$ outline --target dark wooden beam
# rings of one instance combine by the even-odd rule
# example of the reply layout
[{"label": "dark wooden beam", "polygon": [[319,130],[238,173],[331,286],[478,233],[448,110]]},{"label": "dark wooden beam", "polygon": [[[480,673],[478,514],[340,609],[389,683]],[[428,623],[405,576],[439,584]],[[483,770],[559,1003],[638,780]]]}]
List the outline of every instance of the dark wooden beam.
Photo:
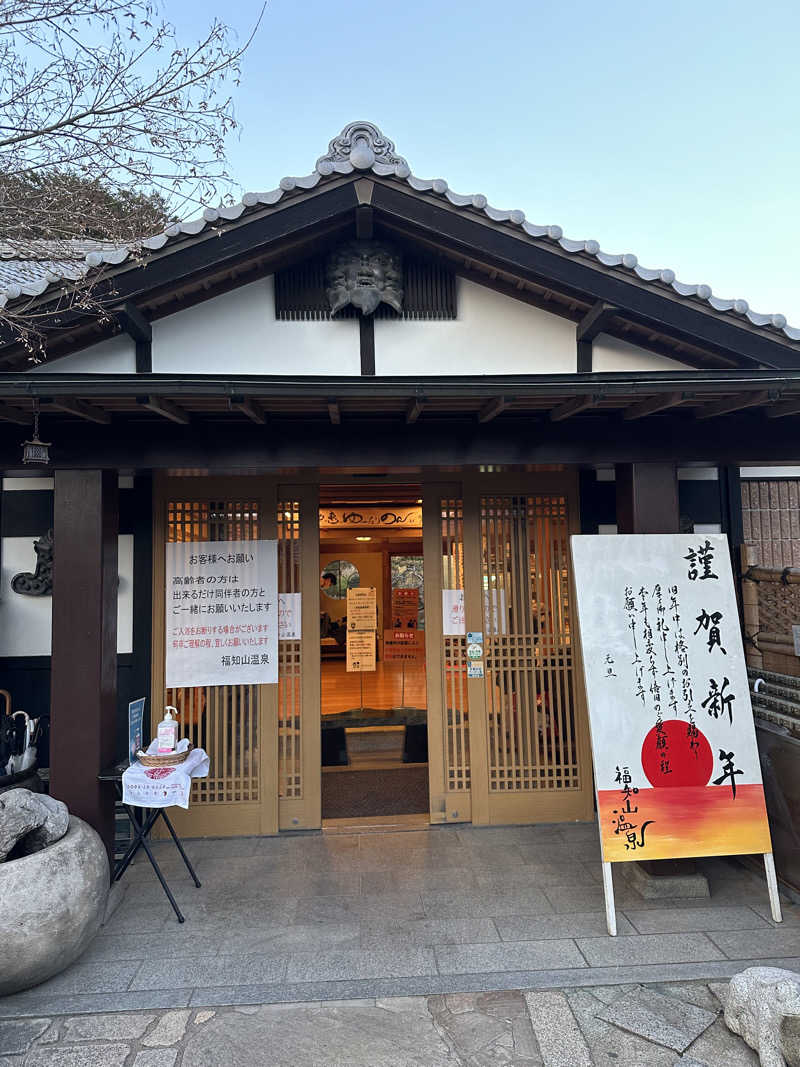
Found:
[{"label": "dark wooden beam", "polygon": [[601,301],[597,301],[576,326],[576,341],[581,342],[590,342],[600,333],[605,331],[612,318],[619,313],[619,308]]},{"label": "dark wooden beam", "polygon": [[634,420],[660,412],[676,406],[692,395],[681,392],[675,392],[666,394],[659,394],[642,400],[630,406],[623,411],[623,419],[627,421]]},{"label": "dark wooden beam", "polygon": [[341,425],[341,413],[338,401],[334,398],[329,398],[327,402],[327,406],[330,422],[334,425]]},{"label": "dark wooden beam", "polygon": [[771,419],[780,418],[800,414],[800,398],[796,398],[778,403],[769,405],[766,410],[767,417]]},{"label": "dark wooden beam", "polygon": [[355,209],[356,231],[356,237],[361,240],[370,240],[373,236],[373,210],[369,205],[361,204]]},{"label": "dark wooden beam", "polygon": [[79,399],[66,397],[56,397],[49,399],[46,405],[50,408],[70,413],[92,422],[103,425],[110,425],[111,417],[109,413],[96,406]]},{"label": "dark wooden beam", "polygon": [[579,340],[577,343],[577,348],[576,369],[578,373],[591,373],[593,369],[593,347],[591,341]]},{"label": "dark wooden beam", "polygon": [[477,417],[478,422],[482,424],[492,421],[508,407],[510,401],[505,397],[498,397],[487,402],[479,411]]},{"label": "dark wooden beam", "polygon": [[117,313],[117,319],[122,329],[134,340],[135,348],[135,362],[136,372],[140,374],[147,374],[152,373],[152,326],[133,301],[126,301]]},{"label": "dark wooden beam", "polygon": [[426,405],[426,400],[421,397],[415,397],[410,400],[406,410],[405,421],[408,425],[415,423],[418,420]]},{"label": "dark wooden beam", "polygon": [[191,415],[178,405],[167,399],[149,395],[137,398],[137,402],[143,407],[160,415],[169,421],[183,425],[188,425],[191,420]]},{"label": "dark wooden beam", "polygon": [[729,398],[707,405],[696,412],[696,418],[700,420],[724,415],[751,407],[767,404],[770,399],[770,390],[764,390],[756,392],[741,393]]},{"label": "dark wooden beam", "polygon": [[376,372],[375,357],[375,346],[374,319],[372,315],[362,315],[359,318],[360,362],[362,376],[374,376]]},{"label": "dark wooden beam", "polygon": [[595,394],[574,397],[558,406],[550,411],[550,420],[553,422],[558,422],[566,419],[582,411],[595,407],[602,397]]},{"label": "dark wooden beam", "polygon": [[267,416],[259,404],[251,398],[247,398],[237,395],[230,397],[230,408],[240,411],[244,414],[253,422],[261,425],[265,425],[267,421]]},{"label": "dark wooden beam", "polygon": [[17,424],[28,426],[32,424],[32,415],[5,403],[0,403],[0,420]]},{"label": "dark wooden beam", "polygon": [[680,524],[678,492],[677,467],[675,463],[627,463],[616,465],[617,526],[619,534],[655,534],[678,533]]},{"label": "dark wooden beam", "polygon": [[54,529],[55,543],[52,609],[50,795],[66,803],[72,814],[85,820],[98,832],[112,856],[114,841],[114,795],[111,783],[98,783],[98,774],[116,758],[117,688],[118,486],[117,470],[55,470]]}]

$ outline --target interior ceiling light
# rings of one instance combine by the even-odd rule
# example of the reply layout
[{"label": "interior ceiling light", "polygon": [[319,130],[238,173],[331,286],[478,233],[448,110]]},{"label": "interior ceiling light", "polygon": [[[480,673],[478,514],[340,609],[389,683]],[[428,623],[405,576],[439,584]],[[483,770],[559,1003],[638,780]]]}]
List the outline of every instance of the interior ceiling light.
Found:
[{"label": "interior ceiling light", "polygon": [[357,535],[356,540],[360,542],[367,542],[371,541],[371,536],[365,535]]}]

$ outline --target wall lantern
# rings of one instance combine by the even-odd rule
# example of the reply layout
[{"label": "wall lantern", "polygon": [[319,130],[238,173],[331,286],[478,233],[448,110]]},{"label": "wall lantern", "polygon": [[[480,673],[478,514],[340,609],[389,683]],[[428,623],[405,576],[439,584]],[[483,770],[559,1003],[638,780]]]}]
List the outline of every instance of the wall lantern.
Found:
[{"label": "wall lantern", "polygon": [[34,399],[34,424],[32,440],[23,442],[23,452],[22,463],[27,464],[49,465],[50,461],[49,449],[50,443],[42,442],[39,438],[39,400]]}]

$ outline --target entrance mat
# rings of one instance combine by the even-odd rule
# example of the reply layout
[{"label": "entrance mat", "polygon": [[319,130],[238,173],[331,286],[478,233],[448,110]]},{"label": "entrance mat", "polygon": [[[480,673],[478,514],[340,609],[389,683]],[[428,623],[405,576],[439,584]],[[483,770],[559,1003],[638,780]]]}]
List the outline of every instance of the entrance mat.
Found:
[{"label": "entrance mat", "polygon": [[322,819],[370,817],[376,816],[427,813],[429,809],[428,764],[404,766],[396,769],[378,770],[341,771],[322,775]]}]

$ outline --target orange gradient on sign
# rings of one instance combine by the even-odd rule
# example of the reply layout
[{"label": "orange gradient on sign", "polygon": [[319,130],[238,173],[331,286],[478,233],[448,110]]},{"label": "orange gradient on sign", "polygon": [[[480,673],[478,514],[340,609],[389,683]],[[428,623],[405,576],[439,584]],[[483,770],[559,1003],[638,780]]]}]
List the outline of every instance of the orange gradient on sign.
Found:
[{"label": "orange gradient on sign", "polygon": [[[598,812],[604,860],[613,862],[720,855],[758,854],[772,851],[762,784],[737,785],[734,799],[730,785],[693,786],[666,788],[640,788],[637,794],[631,796],[630,807],[639,809],[625,818],[636,825],[637,847],[626,849],[627,839],[625,832],[615,833],[617,815],[624,807],[625,799],[619,789],[598,791]],[[644,847],[638,847],[642,825],[651,820],[644,832]]]}]

